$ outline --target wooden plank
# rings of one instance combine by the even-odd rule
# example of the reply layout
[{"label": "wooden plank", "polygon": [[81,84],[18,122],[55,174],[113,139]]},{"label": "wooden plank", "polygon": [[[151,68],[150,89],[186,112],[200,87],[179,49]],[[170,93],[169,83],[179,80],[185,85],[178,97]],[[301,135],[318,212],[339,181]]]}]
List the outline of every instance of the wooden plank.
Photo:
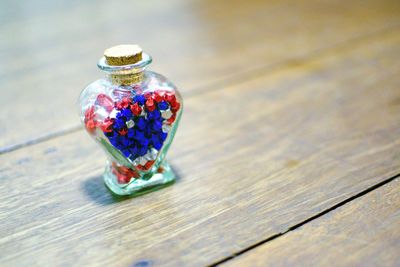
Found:
[{"label": "wooden plank", "polygon": [[0,36],[6,36],[0,43],[0,57],[5,64],[0,67],[0,82],[2,86],[0,100],[2,129],[0,133],[0,153],[55,133],[75,129],[78,125],[76,100],[80,91],[88,83],[102,76],[95,65],[104,48],[119,43],[139,42],[156,59],[152,67],[176,81],[185,96],[203,89],[217,88],[253,75],[266,68],[282,64],[285,60],[302,58],[346,42],[390,28],[400,23],[399,1],[348,1],[336,2],[311,0],[293,1],[152,1],[139,2],[102,0],[90,3],[68,1],[52,3],[18,5],[12,1],[2,2],[1,13]]},{"label": "wooden plank", "polygon": [[332,263],[336,266],[400,266],[400,260],[399,256],[400,246],[400,179],[395,180],[378,189],[369,193],[361,198],[351,202],[299,228],[248,252],[232,260],[226,262],[225,266],[332,266]]},{"label": "wooden plank", "polygon": [[43,266],[50,262],[54,265],[103,265],[130,266],[142,261],[149,261],[157,265],[169,266],[203,265],[218,261],[273,235],[284,232],[292,226],[400,172],[399,143],[400,126],[400,74],[400,29],[352,46],[338,49],[323,57],[274,71],[268,75],[187,98],[185,104],[185,113],[169,157],[180,178],[174,186],[133,199],[121,199],[112,197],[103,185],[101,175],[105,159],[100,149],[81,131],[2,155],[0,174],[0,256],[3,266]]}]

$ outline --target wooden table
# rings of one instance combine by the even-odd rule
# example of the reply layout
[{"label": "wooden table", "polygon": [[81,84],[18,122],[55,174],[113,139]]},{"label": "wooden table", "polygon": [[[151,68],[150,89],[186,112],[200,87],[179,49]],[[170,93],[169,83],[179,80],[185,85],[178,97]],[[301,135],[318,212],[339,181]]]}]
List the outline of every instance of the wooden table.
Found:
[{"label": "wooden table", "polygon": [[[1,109],[0,154],[0,266],[201,266],[205,265],[266,266],[400,266],[400,87],[400,1],[319,1],[313,0],[291,1],[102,1],[38,1],[34,4],[3,0],[0,6],[0,103]],[[86,84],[102,76],[95,65],[104,48],[120,43],[138,43],[154,57],[153,69],[166,75],[178,85],[185,100],[185,110],[179,131],[168,157],[179,177],[175,185],[135,198],[114,198],[103,185],[101,178],[106,156],[80,127],[76,99]]]}]

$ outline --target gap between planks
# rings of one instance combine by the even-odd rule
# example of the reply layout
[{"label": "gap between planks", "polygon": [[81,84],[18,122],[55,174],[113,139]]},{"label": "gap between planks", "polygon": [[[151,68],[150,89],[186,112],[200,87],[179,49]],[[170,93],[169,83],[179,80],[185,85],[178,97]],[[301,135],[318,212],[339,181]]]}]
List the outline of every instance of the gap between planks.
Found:
[{"label": "gap between planks", "polygon": [[321,212],[316,214],[297,224],[290,227],[284,232],[273,235],[263,240],[244,249],[239,251],[212,264],[207,266],[214,267],[223,264],[235,258],[244,254],[249,251],[265,244],[283,236],[301,227],[306,224],[319,218],[339,208],[344,206],[352,201],[364,196],[373,191],[391,182],[400,177],[400,173],[376,184],[338,203],[329,208],[324,210]]},{"label": "gap between planks", "polygon": [[[186,98],[202,94],[214,90],[220,90],[225,87],[235,84],[240,84],[264,75],[268,75],[268,73],[281,70],[302,64],[307,61],[313,60],[320,56],[328,55],[338,50],[344,49],[367,41],[372,38],[394,31],[400,27],[400,24],[395,24],[388,27],[381,29],[340,42],[324,48],[313,51],[304,56],[296,57],[271,64],[255,69],[249,69],[231,76],[219,81],[209,83],[185,94]],[[81,125],[74,125],[62,130],[57,131],[12,145],[6,146],[0,148],[0,155],[50,140],[54,138],[73,133],[83,129]]]}]

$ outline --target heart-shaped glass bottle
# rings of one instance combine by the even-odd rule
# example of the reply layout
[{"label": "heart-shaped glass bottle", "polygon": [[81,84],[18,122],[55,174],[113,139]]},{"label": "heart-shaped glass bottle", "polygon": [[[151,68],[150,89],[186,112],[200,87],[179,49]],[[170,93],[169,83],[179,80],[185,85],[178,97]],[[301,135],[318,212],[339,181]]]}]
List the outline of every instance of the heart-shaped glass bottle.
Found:
[{"label": "heart-shaped glass bottle", "polygon": [[104,173],[104,181],[111,191],[119,195],[131,195],[141,193],[162,185],[172,183],[176,177],[164,158],[174,137],[182,112],[182,99],[175,86],[163,76],[154,72],[146,70],[146,66],[153,60],[137,46],[125,45],[108,49],[98,63],[98,67],[107,73],[106,78],[98,80],[92,83],[83,90],[80,97],[81,119],[87,131],[96,141],[100,143],[107,154],[109,160]]}]

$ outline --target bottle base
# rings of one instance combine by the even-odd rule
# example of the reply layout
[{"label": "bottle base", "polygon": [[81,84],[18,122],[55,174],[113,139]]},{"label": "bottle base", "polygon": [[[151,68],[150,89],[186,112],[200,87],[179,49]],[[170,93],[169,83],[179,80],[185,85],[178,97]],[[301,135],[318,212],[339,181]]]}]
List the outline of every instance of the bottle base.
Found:
[{"label": "bottle base", "polygon": [[115,176],[110,170],[110,166],[107,166],[103,176],[106,185],[112,193],[121,196],[137,196],[152,192],[167,186],[174,183],[176,177],[173,171],[168,163],[164,160],[161,166],[162,171],[154,174],[148,179],[135,179],[131,182],[125,185],[118,184]]}]

